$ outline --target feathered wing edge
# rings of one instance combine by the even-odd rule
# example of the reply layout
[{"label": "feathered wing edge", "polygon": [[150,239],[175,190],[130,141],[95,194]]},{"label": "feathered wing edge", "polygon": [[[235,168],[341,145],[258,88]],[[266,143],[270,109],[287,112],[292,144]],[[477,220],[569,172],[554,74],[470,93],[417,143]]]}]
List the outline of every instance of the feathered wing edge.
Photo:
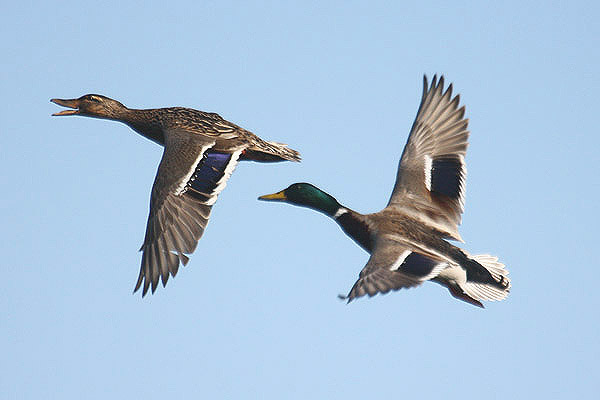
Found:
[{"label": "feathered wing edge", "polygon": [[396,181],[388,206],[400,209],[409,214],[421,219],[445,233],[449,237],[461,241],[457,228],[461,221],[461,215],[464,209],[466,173],[465,155],[468,144],[468,119],[464,118],[465,106],[459,107],[460,95],[452,96],[452,83],[445,91],[443,75],[438,81],[435,75],[430,86],[425,75],[423,83],[423,94],[418,111],[400,160]]},{"label": "feathered wing edge", "polygon": [[153,188],[150,211],[144,243],[141,248],[143,252],[140,273],[134,291],[138,290],[143,285],[142,297],[151,288],[154,293],[160,279],[165,286],[170,275],[175,276],[180,264],[186,265],[189,259],[186,254],[192,254],[203,234],[209,219],[212,206],[223,189],[238,162],[242,149],[229,153],[214,152],[210,150],[214,142],[190,142],[173,140],[172,145],[166,147]]},{"label": "feathered wing edge", "polygon": [[160,278],[164,287],[170,276],[176,277],[180,263],[185,266],[189,260],[188,255],[193,253],[197,246],[198,241],[202,237],[210,216],[211,206],[192,199],[183,199],[171,194],[165,201],[159,212],[148,224],[146,239],[140,250],[143,251],[142,260],[138,279],[134,291],[135,292],[143,285],[142,297],[146,294],[151,286],[152,294],[156,290]]},{"label": "feathered wing edge", "polygon": [[497,257],[485,254],[471,256],[464,252],[465,256],[478,263],[487,270],[495,281],[504,283],[504,287],[487,283],[469,281],[467,272],[463,267],[449,260],[436,259],[413,251],[403,246],[383,240],[374,252],[347,296],[337,296],[350,302],[356,298],[366,295],[370,297],[379,293],[383,294],[403,288],[407,288],[417,286],[428,280],[436,282],[447,288],[454,297],[479,307],[484,307],[481,301],[499,301],[505,299],[510,292],[511,284],[506,267],[498,261]]},{"label": "feathered wing edge", "polygon": [[436,260],[414,251],[392,240],[383,239],[378,242],[368,262],[359,274],[359,278],[345,298],[348,302],[365,295],[371,297],[379,293],[383,294],[404,288],[416,287],[426,281],[436,277],[447,265],[446,261]]}]

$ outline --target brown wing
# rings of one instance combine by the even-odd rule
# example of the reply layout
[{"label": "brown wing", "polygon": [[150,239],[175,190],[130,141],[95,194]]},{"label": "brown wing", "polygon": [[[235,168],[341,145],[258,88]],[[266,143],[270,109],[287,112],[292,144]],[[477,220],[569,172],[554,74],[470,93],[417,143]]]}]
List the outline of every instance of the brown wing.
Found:
[{"label": "brown wing", "polygon": [[435,75],[430,87],[425,76],[423,93],[419,109],[399,164],[396,182],[388,205],[426,221],[450,237],[461,240],[458,230],[464,206],[466,171],[465,157],[469,132],[467,131],[468,119],[464,119],[465,107],[459,107],[459,96],[452,97],[452,84],[444,92],[444,77],[438,81]]},{"label": "brown wing", "polygon": [[366,295],[373,296],[378,293],[386,294],[390,291],[417,286],[426,281],[438,275],[447,265],[444,261],[438,260],[414,251],[396,241],[384,238],[378,240],[368,262],[361,272],[357,281],[353,286],[346,298],[349,302],[358,297]]},{"label": "brown wing", "polygon": [[144,243],[140,249],[143,253],[139,277],[134,292],[143,285],[143,296],[151,286],[154,293],[160,277],[164,286],[170,275],[175,276],[181,262],[184,266],[189,258],[185,255],[193,252],[207,225],[212,207],[236,165],[241,149],[233,154],[216,152],[211,151],[216,141],[201,135],[191,135],[187,132],[172,131],[168,134],[163,155],[152,190],[149,215]]}]

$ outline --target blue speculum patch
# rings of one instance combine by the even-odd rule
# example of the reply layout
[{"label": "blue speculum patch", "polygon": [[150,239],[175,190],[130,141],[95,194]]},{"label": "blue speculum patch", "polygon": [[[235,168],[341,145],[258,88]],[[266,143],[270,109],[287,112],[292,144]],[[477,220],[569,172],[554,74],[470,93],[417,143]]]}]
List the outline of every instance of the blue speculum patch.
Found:
[{"label": "blue speculum patch", "polygon": [[460,183],[462,167],[462,162],[457,158],[443,157],[441,158],[437,158],[432,161],[431,176],[431,191],[436,192],[455,199],[459,197],[460,193]]},{"label": "blue speculum patch", "polygon": [[187,192],[199,200],[204,201],[208,201],[211,195],[215,189],[219,180],[223,177],[225,170],[231,159],[231,154],[214,152],[206,152],[198,165],[188,184],[188,188],[194,189]]}]

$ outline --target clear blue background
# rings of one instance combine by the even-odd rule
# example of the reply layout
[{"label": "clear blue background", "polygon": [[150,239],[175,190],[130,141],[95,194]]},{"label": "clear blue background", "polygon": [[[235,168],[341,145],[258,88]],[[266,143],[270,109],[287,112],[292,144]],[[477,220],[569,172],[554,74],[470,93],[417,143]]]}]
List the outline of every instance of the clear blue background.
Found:
[{"label": "clear blue background", "polygon": [[[0,398],[7,399],[205,398],[292,399],[439,398],[454,399],[596,398],[598,393],[600,345],[597,240],[599,183],[599,7],[597,2],[408,2],[171,2],[163,7],[140,2],[4,2],[0,16],[1,52],[0,108],[1,252]],[[375,212],[385,206],[394,183],[397,163],[420,100],[423,74],[443,73],[456,87],[471,119],[466,210],[461,232],[470,253],[495,253],[509,267],[514,287],[509,299],[481,310],[456,300],[435,283],[345,305],[335,295],[347,292],[369,257],[330,220],[307,209],[255,201],[258,195],[280,190],[295,181],[311,181],[359,212]],[[217,113],[267,139],[286,142],[303,153],[303,164],[240,164],[214,209],[211,222],[188,266],[153,296],[131,295],[138,272],[150,190],[162,149],[119,123],[76,117],[50,117],[60,108],[48,102],[51,97],[73,98],[87,93],[102,93],[133,107],[187,106]]]}]

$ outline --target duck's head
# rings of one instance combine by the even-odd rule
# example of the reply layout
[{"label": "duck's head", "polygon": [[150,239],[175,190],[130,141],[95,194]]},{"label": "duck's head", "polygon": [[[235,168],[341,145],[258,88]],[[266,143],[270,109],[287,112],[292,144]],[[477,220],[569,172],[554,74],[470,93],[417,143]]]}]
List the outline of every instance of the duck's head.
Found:
[{"label": "duck's head", "polygon": [[261,196],[257,199],[268,201],[279,201],[310,208],[326,213],[328,215],[334,215],[340,207],[340,205],[335,198],[310,183],[294,183],[287,188],[275,193]]},{"label": "duck's head", "polygon": [[122,116],[123,111],[128,109],[124,105],[117,101],[101,95],[93,94],[87,94],[76,99],[51,99],[50,101],[58,105],[70,108],[69,110],[65,110],[52,114],[54,116],[77,115],[99,118],[110,119],[118,119]]}]

